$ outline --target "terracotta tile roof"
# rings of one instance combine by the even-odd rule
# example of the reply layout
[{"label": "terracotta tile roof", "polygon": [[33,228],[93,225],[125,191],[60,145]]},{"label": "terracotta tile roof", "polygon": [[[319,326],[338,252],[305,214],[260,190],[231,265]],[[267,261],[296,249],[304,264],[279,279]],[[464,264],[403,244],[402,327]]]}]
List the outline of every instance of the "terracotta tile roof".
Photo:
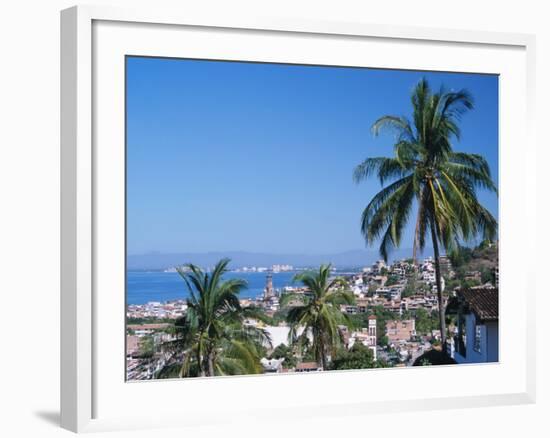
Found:
[{"label": "terracotta tile roof", "polygon": [[479,289],[471,290],[471,289],[460,292],[466,304],[469,306],[470,310],[474,312],[481,321],[497,321],[499,318],[499,313],[498,288],[489,288],[487,289]]},{"label": "terracotta tile roof", "polygon": [[318,368],[318,364],[315,362],[300,362],[302,363],[297,364],[296,369],[300,370],[303,369],[316,369]]}]

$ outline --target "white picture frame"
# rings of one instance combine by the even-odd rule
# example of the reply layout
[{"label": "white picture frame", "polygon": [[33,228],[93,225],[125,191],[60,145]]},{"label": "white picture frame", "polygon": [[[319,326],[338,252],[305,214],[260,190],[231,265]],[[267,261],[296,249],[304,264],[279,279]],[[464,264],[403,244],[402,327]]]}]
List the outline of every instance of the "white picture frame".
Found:
[{"label": "white picture frame", "polygon": [[[106,296],[97,297],[112,284],[120,284],[120,250],[106,251],[109,241],[120,242],[120,221],[112,228],[101,211],[112,207],[122,215],[120,202],[121,162],[120,135],[124,132],[120,83],[121,54],[156,54],[160,56],[178,56],[182,38],[198,38],[187,56],[216,59],[269,60],[304,62],[298,50],[310,49],[308,63],[350,65],[353,45],[370,44],[378,55],[375,67],[473,71],[501,74],[505,79],[500,98],[501,152],[501,281],[511,292],[505,292],[500,315],[514,315],[514,327],[504,320],[502,348],[513,342],[517,347],[513,357],[507,353],[499,364],[395,371],[391,379],[404,381],[403,373],[414,373],[417,381],[433,374],[435,379],[458,379],[455,389],[433,388],[427,391],[399,386],[390,396],[375,386],[371,371],[326,373],[304,376],[269,376],[186,380],[186,393],[218,393],[222,404],[224,393],[238,389],[244,392],[273,391],[273,399],[266,405],[287,417],[339,415],[362,415],[366,413],[530,403],[535,400],[535,363],[534,318],[535,272],[528,266],[523,272],[528,280],[520,284],[507,269],[535,244],[534,215],[519,206],[518,201],[535,206],[535,167],[512,146],[521,138],[521,154],[534,156],[533,118],[534,104],[534,36],[526,35],[408,27],[271,18],[202,16],[154,9],[140,11],[105,7],[77,6],[61,12],[61,426],[76,432],[200,424],[215,416],[217,422],[231,421],[215,403],[208,415],[195,405],[168,411],[161,405],[148,407],[148,416],[134,409],[119,409],[139,394],[154,398],[184,382],[128,383],[121,381],[123,349],[120,360],[107,358],[121,348],[119,300],[109,307]],[[310,389],[312,397],[283,407],[282,391],[299,383]],[[232,417],[262,419],[262,412],[243,396],[230,412]],[[343,386],[364,375],[369,384],[358,385],[363,391],[346,400]],[[435,53],[442,55],[407,61],[404,48]],[[223,53],[219,32],[230,32],[235,43],[230,53]],[[479,379],[479,391],[460,388],[461,379]],[[512,236],[513,224],[527,223],[521,237]],[[295,53],[277,52],[294,38]],[[315,52],[316,40],[332,42],[322,52]],[[393,60],[381,53],[399,49],[403,56]],[[450,61],[444,54],[456,50],[465,57]],[[506,297],[514,291],[520,297],[512,307]],[[520,165],[514,175],[508,174],[507,167],[513,162]],[[375,46],[384,43],[384,52]],[[107,151],[105,144],[115,145]],[[146,30],[147,38],[140,37]]]}]

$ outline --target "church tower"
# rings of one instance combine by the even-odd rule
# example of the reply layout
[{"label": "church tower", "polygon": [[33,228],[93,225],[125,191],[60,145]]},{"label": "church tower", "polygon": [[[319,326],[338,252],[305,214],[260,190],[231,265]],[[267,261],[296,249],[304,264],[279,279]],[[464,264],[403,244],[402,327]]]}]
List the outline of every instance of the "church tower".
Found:
[{"label": "church tower", "polygon": [[266,285],[264,289],[264,300],[268,300],[274,296],[274,292],[272,278],[272,274],[268,273],[266,277]]},{"label": "church tower", "polygon": [[377,342],[376,341],[376,335],[377,323],[376,316],[372,315],[371,314],[368,318],[368,325],[369,345],[372,346],[376,346]]},{"label": "church tower", "polygon": [[371,314],[368,318],[368,329],[369,343],[369,347],[373,353],[373,356],[374,360],[377,360],[377,340],[376,336],[377,328],[377,323],[376,316]]}]

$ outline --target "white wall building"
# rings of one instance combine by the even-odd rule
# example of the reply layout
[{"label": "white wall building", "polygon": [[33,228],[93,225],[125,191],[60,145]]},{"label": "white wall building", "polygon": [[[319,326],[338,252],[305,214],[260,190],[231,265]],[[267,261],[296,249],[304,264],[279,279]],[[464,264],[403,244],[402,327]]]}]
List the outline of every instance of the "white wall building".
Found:
[{"label": "white wall building", "polygon": [[459,292],[453,304],[455,308],[447,313],[457,313],[457,333],[449,342],[448,351],[457,363],[472,363],[495,362],[499,361],[499,336],[498,289],[478,289]]},{"label": "white wall building", "polygon": [[349,340],[348,347],[351,349],[356,342],[360,342],[367,347],[373,352],[373,356],[374,360],[377,360],[377,354],[376,347],[377,345],[376,318],[374,315],[370,315],[368,319],[368,327],[360,330],[362,331],[354,332],[352,333]]}]

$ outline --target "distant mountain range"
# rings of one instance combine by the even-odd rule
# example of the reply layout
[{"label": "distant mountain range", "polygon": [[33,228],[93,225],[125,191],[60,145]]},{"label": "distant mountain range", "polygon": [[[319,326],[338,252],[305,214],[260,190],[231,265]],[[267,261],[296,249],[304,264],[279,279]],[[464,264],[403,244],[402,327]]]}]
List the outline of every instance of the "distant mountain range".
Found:
[{"label": "distant mountain range", "polygon": [[[268,267],[274,264],[288,264],[298,267],[316,266],[325,263],[331,263],[337,267],[349,267],[366,266],[381,258],[377,250],[358,249],[338,253],[317,255],[307,254],[278,254],[237,251],[197,253],[175,253],[171,254],[155,253],[149,253],[138,255],[128,255],[127,260],[127,268],[132,270],[151,269],[165,269],[187,263],[192,263],[204,267],[212,266],[222,258],[231,258],[230,268],[235,268],[247,266]],[[410,258],[412,254],[412,248],[396,249],[391,256],[391,260]],[[425,252],[430,253],[429,249]]]}]

